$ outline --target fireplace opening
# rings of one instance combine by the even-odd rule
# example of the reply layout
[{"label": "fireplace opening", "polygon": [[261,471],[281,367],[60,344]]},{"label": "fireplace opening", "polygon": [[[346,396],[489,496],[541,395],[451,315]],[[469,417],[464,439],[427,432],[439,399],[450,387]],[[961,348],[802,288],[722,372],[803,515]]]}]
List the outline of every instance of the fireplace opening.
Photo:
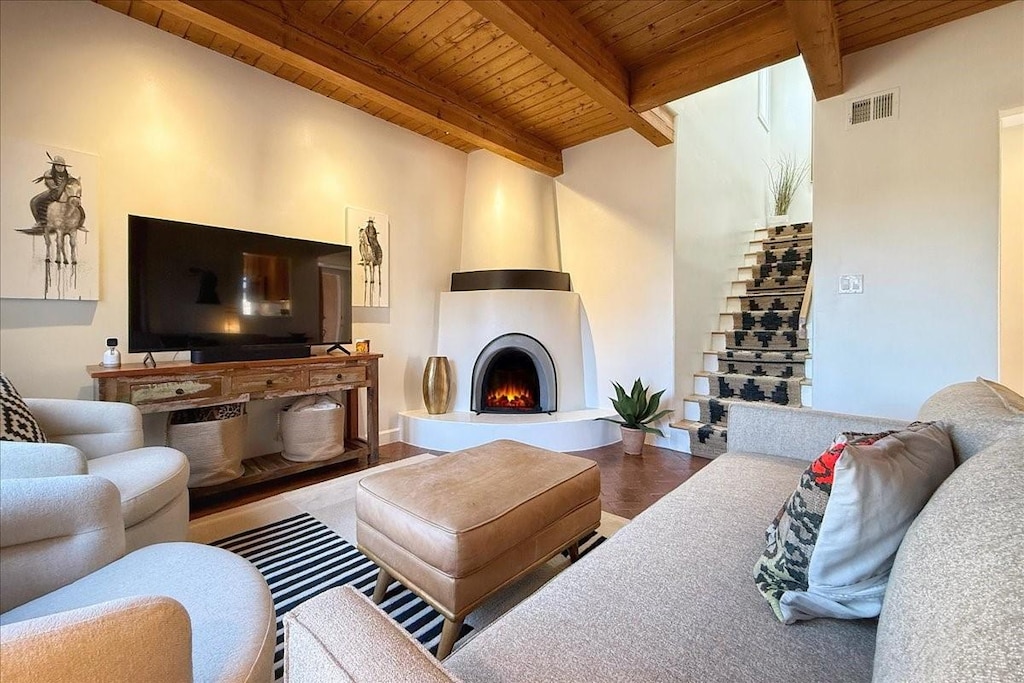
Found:
[{"label": "fireplace opening", "polygon": [[557,407],[557,390],[554,364],[546,348],[537,340],[527,335],[512,333],[500,336],[487,344],[478,357],[474,367],[472,382],[471,409],[477,413],[529,413],[554,412]]},{"label": "fireplace opening", "polygon": [[484,412],[537,412],[540,389],[538,377],[532,358],[520,350],[510,348],[501,351],[494,356],[484,377],[482,395]]}]

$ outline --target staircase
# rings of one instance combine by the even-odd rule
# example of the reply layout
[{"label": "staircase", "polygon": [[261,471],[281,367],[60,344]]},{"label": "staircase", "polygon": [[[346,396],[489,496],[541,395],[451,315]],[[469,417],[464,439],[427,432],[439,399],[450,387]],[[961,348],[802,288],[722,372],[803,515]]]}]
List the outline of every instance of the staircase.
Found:
[{"label": "staircase", "polygon": [[690,454],[712,458],[726,451],[728,413],[732,405],[740,401],[759,401],[794,407],[810,406],[809,347],[805,325],[809,302],[812,253],[811,223],[798,223],[759,230],[739,274],[720,320],[720,331],[712,333],[712,350],[704,352],[704,371],[694,376],[694,394],[684,399],[684,419],[670,426],[689,432]]}]

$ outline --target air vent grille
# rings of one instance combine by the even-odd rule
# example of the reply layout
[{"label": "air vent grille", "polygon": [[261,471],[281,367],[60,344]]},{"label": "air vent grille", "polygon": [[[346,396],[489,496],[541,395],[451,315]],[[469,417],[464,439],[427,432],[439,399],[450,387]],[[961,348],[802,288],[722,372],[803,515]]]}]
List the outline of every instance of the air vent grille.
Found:
[{"label": "air vent grille", "polygon": [[899,88],[855,98],[848,101],[848,110],[847,127],[865,124],[883,119],[898,118],[899,102]]},{"label": "air vent grille", "polygon": [[870,99],[864,99],[853,102],[851,107],[850,122],[852,124],[866,123],[872,120],[871,112],[872,110]]},{"label": "air vent grille", "polygon": [[894,92],[889,92],[880,95],[876,95],[873,99],[873,107],[872,118],[876,120],[882,118],[888,118],[893,116],[894,112]]}]

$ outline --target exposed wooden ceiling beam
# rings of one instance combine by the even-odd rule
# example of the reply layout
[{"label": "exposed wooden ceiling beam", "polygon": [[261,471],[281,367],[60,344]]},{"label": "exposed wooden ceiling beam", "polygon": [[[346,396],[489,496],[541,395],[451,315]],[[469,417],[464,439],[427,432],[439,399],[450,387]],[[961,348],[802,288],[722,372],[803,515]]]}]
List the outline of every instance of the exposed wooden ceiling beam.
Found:
[{"label": "exposed wooden ceiling beam", "polygon": [[169,13],[262,52],[420,122],[445,130],[471,143],[551,176],[561,175],[563,169],[561,153],[557,148],[457,95],[434,85],[353,41],[342,36],[328,43],[295,28],[273,13],[248,3],[211,0],[149,0],[152,4]]},{"label": "exposed wooden ceiling beam", "polygon": [[844,88],[839,35],[834,6],[832,0],[784,0],[784,5],[790,20],[797,43],[804,60],[816,99],[823,100],[843,93]]},{"label": "exposed wooden ceiling beam", "polygon": [[674,134],[671,114],[659,111],[638,112],[629,105],[629,74],[604,45],[577,20],[565,5],[547,0],[475,0],[469,5],[603,107],[613,113],[618,119],[657,146],[671,144]]},{"label": "exposed wooden ceiling beam", "polygon": [[668,58],[633,71],[631,82],[631,103],[634,109],[646,110],[777,63],[796,56],[799,52],[784,7],[772,5],[767,10],[752,13],[725,30],[718,30],[690,41]]}]

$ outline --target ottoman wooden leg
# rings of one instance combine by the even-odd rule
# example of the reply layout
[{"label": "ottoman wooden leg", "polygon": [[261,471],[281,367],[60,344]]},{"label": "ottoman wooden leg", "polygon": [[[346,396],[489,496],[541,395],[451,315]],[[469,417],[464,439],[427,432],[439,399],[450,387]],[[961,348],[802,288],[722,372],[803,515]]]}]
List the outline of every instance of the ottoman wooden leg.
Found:
[{"label": "ottoman wooden leg", "polygon": [[568,548],[570,560],[572,563],[576,562],[579,558],[579,541],[577,538]]},{"label": "ottoman wooden leg", "polygon": [[453,620],[445,618],[440,641],[437,653],[437,659],[442,660],[450,654],[463,625],[463,619]]},{"label": "ottoman wooden leg", "polygon": [[374,603],[379,605],[383,601],[386,592],[393,580],[393,578],[386,569],[380,566],[378,576],[376,582],[372,599]]}]

